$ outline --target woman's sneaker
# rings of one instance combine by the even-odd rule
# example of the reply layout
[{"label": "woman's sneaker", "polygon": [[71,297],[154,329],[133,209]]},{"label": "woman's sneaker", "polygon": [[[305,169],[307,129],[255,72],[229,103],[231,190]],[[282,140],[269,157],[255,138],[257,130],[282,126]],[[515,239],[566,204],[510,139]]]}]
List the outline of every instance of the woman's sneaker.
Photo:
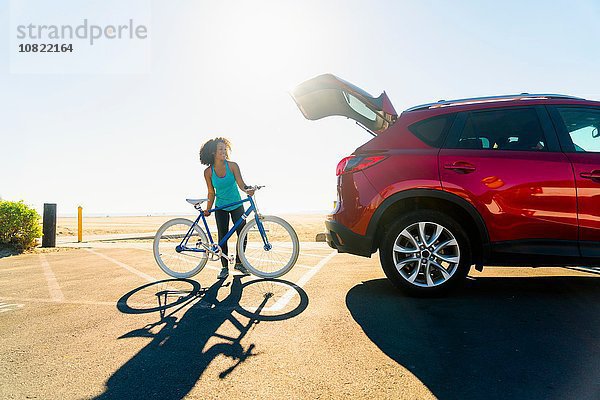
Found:
[{"label": "woman's sneaker", "polygon": [[250,273],[245,266],[241,263],[236,263],[234,267],[234,269],[235,269],[241,272],[245,275],[249,275]]},{"label": "woman's sneaker", "polygon": [[228,267],[222,267],[221,271],[220,272],[217,277],[219,279],[225,279],[227,278],[229,274]]}]

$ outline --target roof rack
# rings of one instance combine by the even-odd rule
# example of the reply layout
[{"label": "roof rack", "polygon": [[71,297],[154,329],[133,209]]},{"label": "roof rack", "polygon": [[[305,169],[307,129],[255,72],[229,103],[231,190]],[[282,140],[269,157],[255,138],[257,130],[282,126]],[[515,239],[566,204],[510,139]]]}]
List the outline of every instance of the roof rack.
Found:
[{"label": "roof rack", "polygon": [[424,104],[412,107],[404,111],[407,112],[425,109],[430,109],[453,106],[476,104],[492,102],[510,101],[519,100],[550,99],[564,99],[585,100],[582,98],[566,95],[556,94],[536,94],[523,93],[519,94],[495,96],[469,98],[450,100],[441,100],[437,102]]}]

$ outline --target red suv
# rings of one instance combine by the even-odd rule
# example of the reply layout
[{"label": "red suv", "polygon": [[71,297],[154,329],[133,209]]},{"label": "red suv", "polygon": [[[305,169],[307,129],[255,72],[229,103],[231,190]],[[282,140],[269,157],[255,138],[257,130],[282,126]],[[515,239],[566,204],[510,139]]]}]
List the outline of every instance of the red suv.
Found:
[{"label": "red suv", "polygon": [[333,115],[341,115],[352,119],[375,136],[337,164],[338,200],[336,209],[326,222],[328,244],[339,251],[369,257],[378,250],[385,275],[401,290],[417,295],[436,294],[447,291],[464,279],[472,265],[480,271],[484,265],[600,265],[600,103],[570,96],[526,94],[444,101],[412,107],[398,115],[385,93],[375,98],[359,88],[330,74],[325,74],[301,83],[291,95],[306,118],[314,120]]}]

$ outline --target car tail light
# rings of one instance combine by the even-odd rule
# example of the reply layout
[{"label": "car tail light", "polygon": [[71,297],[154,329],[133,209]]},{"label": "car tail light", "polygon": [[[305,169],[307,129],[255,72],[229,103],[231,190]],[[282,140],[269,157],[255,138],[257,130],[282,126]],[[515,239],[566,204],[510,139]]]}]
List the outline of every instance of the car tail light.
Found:
[{"label": "car tail light", "polygon": [[382,161],[387,156],[359,156],[352,155],[342,159],[338,164],[336,168],[336,176],[346,173],[351,172],[355,172],[364,169]]}]

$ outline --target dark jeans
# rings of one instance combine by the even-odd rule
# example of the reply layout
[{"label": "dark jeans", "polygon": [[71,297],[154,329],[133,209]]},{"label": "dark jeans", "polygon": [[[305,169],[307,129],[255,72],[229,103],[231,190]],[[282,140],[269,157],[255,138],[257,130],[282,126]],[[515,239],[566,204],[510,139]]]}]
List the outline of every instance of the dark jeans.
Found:
[{"label": "dark jeans", "polygon": [[[214,212],[218,231],[218,235],[219,241],[226,235],[229,230],[229,222],[230,216],[233,223],[240,219],[244,212],[244,206],[240,206],[232,211],[221,210],[217,210]],[[244,220],[236,230],[238,238],[242,229],[245,225],[245,221]],[[228,254],[228,246],[226,241],[221,247],[223,253]],[[228,261],[221,257],[222,267],[228,267]],[[236,263],[240,263],[239,255],[236,254]],[[243,245],[245,250],[247,240],[245,240]]]}]

